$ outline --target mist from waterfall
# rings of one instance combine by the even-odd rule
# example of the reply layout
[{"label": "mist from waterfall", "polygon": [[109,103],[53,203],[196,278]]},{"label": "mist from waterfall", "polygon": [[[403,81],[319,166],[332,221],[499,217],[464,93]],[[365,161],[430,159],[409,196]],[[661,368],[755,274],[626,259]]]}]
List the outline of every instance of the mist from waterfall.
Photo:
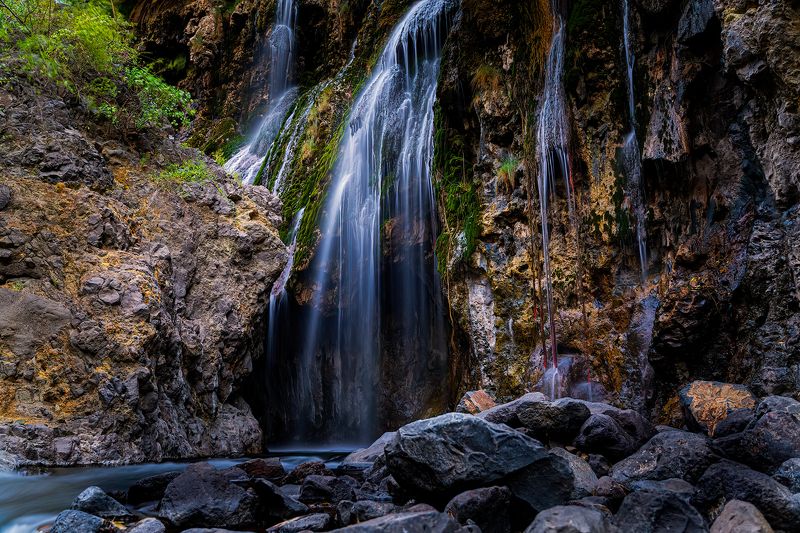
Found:
[{"label": "mist from waterfall", "polygon": [[[405,379],[442,383],[446,381],[446,348],[444,314],[441,290],[433,249],[437,230],[431,171],[433,156],[434,107],[442,46],[455,0],[423,0],[414,4],[394,29],[373,70],[352,106],[319,220],[321,238],[307,272],[307,284],[314,292],[299,330],[300,356],[285,362],[296,365],[295,374],[286,379],[285,399],[300,416],[286,422],[286,431],[295,441],[366,442],[375,436],[381,415],[379,404],[386,400],[381,389],[398,369]],[[422,393],[407,399],[410,404],[424,401]]]},{"label": "mist from waterfall", "polygon": [[627,179],[627,194],[635,220],[636,234],[642,281],[646,281],[648,270],[646,240],[646,212],[644,207],[642,173],[642,165],[640,149],[638,144],[635,105],[634,71],[635,59],[631,41],[630,16],[629,0],[622,0],[623,10],[623,44],[626,63],[629,124],[629,131],[625,137],[622,149],[622,160]]},{"label": "mist from waterfall", "polygon": [[552,0],[551,5],[553,16],[553,34],[545,65],[542,98],[539,110],[537,133],[537,152],[539,167],[537,186],[540,211],[543,264],[544,271],[550,352],[545,351],[545,367],[551,369],[547,377],[555,383],[558,379],[558,359],[552,277],[549,248],[550,238],[550,204],[556,193],[557,182],[560,178],[564,183],[571,220],[573,216],[573,188],[569,158],[569,135],[566,100],[563,85],[563,77],[566,30],[562,12],[558,0]]},{"label": "mist from waterfall", "polygon": [[269,103],[265,116],[246,144],[226,162],[225,167],[231,173],[238,174],[244,183],[252,184],[260,174],[270,148],[280,132],[285,119],[293,108],[298,93],[297,88],[291,85],[295,59],[295,29],[298,8],[294,0],[278,0],[276,8],[275,22],[269,39],[270,55],[269,90]]}]

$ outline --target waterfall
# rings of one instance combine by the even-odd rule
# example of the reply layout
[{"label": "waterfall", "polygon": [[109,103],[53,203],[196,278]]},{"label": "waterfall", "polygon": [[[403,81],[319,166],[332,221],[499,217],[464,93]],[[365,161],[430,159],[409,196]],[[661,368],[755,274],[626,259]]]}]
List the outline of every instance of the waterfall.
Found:
[{"label": "waterfall", "polygon": [[423,385],[436,382],[439,390],[446,374],[446,349],[443,305],[433,249],[436,232],[435,200],[431,177],[433,150],[434,107],[442,46],[451,9],[457,0],[423,0],[416,3],[394,29],[373,70],[352,107],[319,221],[321,239],[307,272],[307,284],[315,289],[298,336],[302,341],[295,376],[287,381],[286,400],[303,417],[289,422],[287,430],[296,440],[325,439],[342,442],[367,442],[378,430],[381,396],[398,385],[386,383],[399,370],[405,380],[420,380],[399,385],[399,393],[407,403],[424,402]]},{"label": "waterfall", "polygon": [[628,196],[635,220],[637,241],[642,281],[646,280],[648,267],[647,263],[646,234],[645,222],[646,216],[643,197],[642,168],[641,155],[637,137],[637,128],[635,112],[635,97],[633,72],[635,61],[631,40],[629,0],[622,0],[623,8],[623,44],[626,63],[629,122],[629,131],[625,137],[622,149],[622,160],[627,179]]},{"label": "waterfall", "polygon": [[294,264],[294,260],[297,243],[297,236],[305,209],[301,209],[295,216],[288,236],[289,242],[287,263],[278,278],[273,285],[270,293],[268,311],[267,357],[270,363],[274,360],[274,356],[277,350],[275,342],[278,338],[277,326],[281,321],[286,310],[286,298],[287,296],[286,285],[291,275]]},{"label": "waterfall", "polygon": [[275,22],[269,39],[270,55],[269,94],[269,105],[265,116],[249,140],[225,165],[226,170],[240,176],[243,182],[252,184],[258,176],[270,147],[278,135],[287,115],[292,108],[297,96],[297,88],[291,85],[295,48],[295,27],[297,16],[297,7],[294,0],[278,0],[276,8]]},{"label": "waterfall", "polygon": [[[558,379],[558,362],[551,267],[549,250],[550,234],[549,220],[550,198],[555,196],[557,181],[560,177],[564,182],[571,220],[574,212],[572,196],[573,192],[568,150],[569,145],[566,100],[562,83],[565,41],[565,26],[558,0],[552,0],[551,7],[553,14],[553,35],[545,66],[542,100],[539,110],[537,134],[539,167],[538,182],[538,192],[541,222],[543,261],[548,319],[552,377],[555,383]],[[544,367],[548,366],[546,354]]]}]

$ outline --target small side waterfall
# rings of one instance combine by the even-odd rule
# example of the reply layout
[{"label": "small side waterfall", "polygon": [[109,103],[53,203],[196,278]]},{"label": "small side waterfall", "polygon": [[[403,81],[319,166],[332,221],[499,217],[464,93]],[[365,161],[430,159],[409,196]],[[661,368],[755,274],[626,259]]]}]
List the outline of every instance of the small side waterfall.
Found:
[{"label": "small side waterfall", "polygon": [[[539,171],[537,184],[541,219],[542,246],[550,345],[550,354],[545,353],[546,381],[557,383],[559,379],[559,373],[552,280],[549,248],[550,238],[549,214],[551,197],[555,197],[557,182],[560,178],[564,183],[571,220],[573,216],[573,188],[569,158],[569,134],[566,102],[562,80],[563,74],[566,30],[559,0],[551,0],[551,7],[553,14],[553,35],[545,66],[542,100],[539,111],[537,134]],[[558,387],[552,386],[551,390],[556,391]]]},{"label": "small side waterfall", "polygon": [[623,8],[623,42],[627,73],[627,84],[629,123],[630,130],[625,138],[622,150],[622,160],[627,179],[627,193],[630,203],[630,207],[635,218],[636,233],[642,281],[646,280],[648,271],[646,241],[646,230],[645,226],[646,216],[643,197],[642,166],[640,149],[638,145],[634,90],[634,73],[635,58],[631,41],[630,16],[629,0],[622,0]]},{"label": "small side waterfall", "polygon": [[[297,440],[323,439],[340,442],[367,442],[376,434],[386,393],[397,394],[405,407],[425,403],[424,383],[435,383],[438,390],[446,379],[446,350],[444,313],[433,248],[436,234],[435,198],[431,180],[434,110],[441,52],[450,14],[457,0],[422,0],[413,5],[393,31],[371,74],[353,105],[320,218],[321,240],[307,272],[306,285],[314,288],[311,301],[298,332],[303,344],[298,357],[287,357],[285,362],[297,364],[294,377],[284,381],[284,399],[301,418],[287,420],[285,431]],[[407,383],[392,382],[397,371]]]},{"label": "small side waterfall", "polygon": [[239,175],[244,183],[253,183],[258,175],[271,145],[278,135],[286,117],[292,108],[297,96],[297,88],[291,85],[294,64],[295,42],[295,27],[297,16],[297,7],[294,0],[278,0],[276,8],[275,22],[270,39],[269,107],[259,126],[250,139],[225,165],[226,170]]}]

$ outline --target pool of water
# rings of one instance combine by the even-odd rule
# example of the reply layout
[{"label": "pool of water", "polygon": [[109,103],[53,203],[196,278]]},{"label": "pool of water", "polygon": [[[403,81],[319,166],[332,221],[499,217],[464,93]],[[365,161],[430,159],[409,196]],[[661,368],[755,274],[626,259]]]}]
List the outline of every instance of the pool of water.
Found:
[{"label": "pool of water", "polygon": [[[0,533],[35,533],[40,527],[50,523],[59,512],[70,507],[75,497],[87,487],[95,485],[106,491],[125,490],[137,480],[156,474],[184,469],[192,463],[167,462],[154,464],[143,464],[107,467],[79,467],[50,469],[36,473],[0,473]],[[348,450],[318,450],[307,450],[281,451],[271,455],[279,457],[287,471],[306,461],[324,460],[330,468],[335,468]],[[207,461],[219,469],[233,466],[248,459],[217,459]]]}]

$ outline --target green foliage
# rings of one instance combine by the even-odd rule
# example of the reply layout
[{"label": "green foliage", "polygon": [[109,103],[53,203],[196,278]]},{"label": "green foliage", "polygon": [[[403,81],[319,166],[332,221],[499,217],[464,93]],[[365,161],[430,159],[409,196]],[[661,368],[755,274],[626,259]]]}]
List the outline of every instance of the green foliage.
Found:
[{"label": "green foliage", "polygon": [[129,24],[119,17],[111,0],[75,0],[66,4],[53,0],[0,0],[0,61],[16,61],[33,77],[43,77],[53,81],[58,87],[80,99],[88,108],[100,117],[125,128],[133,127],[140,129],[159,127],[168,122],[177,127],[187,124],[191,116],[189,94],[167,84],[142,64],[133,44],[133,37]]},{"label": "green foliage", "polygon": [[502,184],[508,192],[513,191],[516,171],[519,166],[519,160],[512,155],[508,155],[503,161],[498,171],[498,176]]},{"label": "green foliage", "polygon": [[190,160],[179,165],[175,164],[169,165],[160,173],[152,177],[156,183],[165,184],[171,183],[175,184],[196,183],[206,183],[214,180],[215,177],[203,160]]}]

